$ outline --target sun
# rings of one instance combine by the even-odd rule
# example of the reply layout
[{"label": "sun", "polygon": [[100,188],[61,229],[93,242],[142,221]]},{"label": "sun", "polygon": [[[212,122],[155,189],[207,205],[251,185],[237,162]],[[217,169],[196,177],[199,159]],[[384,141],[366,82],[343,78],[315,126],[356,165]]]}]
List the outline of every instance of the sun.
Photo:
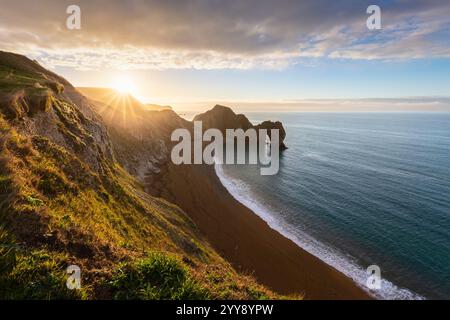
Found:
[{"label": "sun", "polygon": [[121,76],[119,77],[118,77],[114,80],[112,85],[115,90],[122,94],[133,94],[136,92],[136,88],[132,78],[125,76]]}]

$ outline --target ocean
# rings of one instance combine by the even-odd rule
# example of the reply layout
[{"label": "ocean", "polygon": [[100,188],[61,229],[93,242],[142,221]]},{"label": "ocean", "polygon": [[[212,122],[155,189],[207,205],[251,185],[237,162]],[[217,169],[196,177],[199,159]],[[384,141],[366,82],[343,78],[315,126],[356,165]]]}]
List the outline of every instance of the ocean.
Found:
[{"label": "ocean", "polygon": [[282,121],[287,132],[286,143],[289,149],[284,152],[280,160],[280,172],[274,176],[261,176],[256,165],[216,165],[216,171],[222,182],[236,199],[252,209],[275,229],[308,251],[353,279],[364,288],[368,275],[365,270],[371,265],[380,266],[382,281],[381,289],[372,292],[378,297],[385,299],[450,299],[450,114],[424,113],[245,113],[254,124],[268,119]]}]

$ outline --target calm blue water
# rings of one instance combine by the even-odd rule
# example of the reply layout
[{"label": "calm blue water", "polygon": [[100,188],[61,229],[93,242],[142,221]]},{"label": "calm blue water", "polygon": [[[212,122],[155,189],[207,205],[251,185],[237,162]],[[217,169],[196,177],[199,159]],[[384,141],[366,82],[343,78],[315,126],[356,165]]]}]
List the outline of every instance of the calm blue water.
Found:
[{"label": "calm blue water", "polygon": [[218,173],[225,185],[238,200],[251,207],[274,227],[309,251],[353,278],[363,285],[367,277],[364,269],[373,264],[380,266],[384,281],[377,295],[384,298],[416,298],[416,294],[426,298],[450,298],[450,114],[364,113],[355,114],[305,113],[255,113],[247,115],[254,123],[268,119],[282,121],[287,131],[286,145],[290,148],[283,153],[278,176],[260,176],[257,166],[238,166],[226,165],[218,168]]}]

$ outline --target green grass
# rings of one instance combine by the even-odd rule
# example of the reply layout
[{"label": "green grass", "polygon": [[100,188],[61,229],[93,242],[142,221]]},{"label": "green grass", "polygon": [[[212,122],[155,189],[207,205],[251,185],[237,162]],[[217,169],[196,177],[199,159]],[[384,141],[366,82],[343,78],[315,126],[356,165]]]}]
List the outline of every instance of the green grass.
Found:
[{"label": "green grass", "polygon": [[153,252],[145,259],[132,263],[123,265],[117,270],[109,284],[112,289],[114,298],[117,299],[166,299],[174,300],[187,299],[208,299],[209,295],[208,291],[189,275],[188,269],[177,258],[161,253]]},{"label": "green grass", "polygon": [[69,290],[66,285],[67,275],[65,272],[65,266],[68,265],[68,257],[60,254],[50,253],[43,249],[28,251],[17,245],[14,240],[8,233],[5,228],[0,226],[0,299],[30,299],[34,300],[51,299],[82,299],[88,296],[87,291],[82,289],[74,290]]},{"label": "green grass", "polygon": [[31,89],[33,93],[36,93],[43,90],[49,89],[53,92],[59,94],[64,91],[64,86],[56,81],[48,80],[44,78],[40,75],[14,69],[4,66],[0,65],[0,92],[10,93],[16,90],[27,89]]}]

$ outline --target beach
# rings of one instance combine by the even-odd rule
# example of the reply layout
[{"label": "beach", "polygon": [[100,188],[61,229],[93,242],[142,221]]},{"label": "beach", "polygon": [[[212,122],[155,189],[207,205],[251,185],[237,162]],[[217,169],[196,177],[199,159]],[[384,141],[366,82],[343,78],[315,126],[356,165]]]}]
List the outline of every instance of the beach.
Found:
[{"label": "beach", "polygon": [[251,210],[236,200],[221,183],[214,170],[214,166],[204,165],[186,165],[176,166],[169,161],[163,168],[158,177],[146,186],[148,192],[152,194],[166,199],[180,206],[191,218],[196,224],[200,231],[220,254],[234,266],[239,271],[252,274],[261,283],[282,294],[294,294],[303,295],[305,299],[371,299],[372,297],[349,278],[324,262],[301,248],[293,242],[273,229],[262,219]]}]

